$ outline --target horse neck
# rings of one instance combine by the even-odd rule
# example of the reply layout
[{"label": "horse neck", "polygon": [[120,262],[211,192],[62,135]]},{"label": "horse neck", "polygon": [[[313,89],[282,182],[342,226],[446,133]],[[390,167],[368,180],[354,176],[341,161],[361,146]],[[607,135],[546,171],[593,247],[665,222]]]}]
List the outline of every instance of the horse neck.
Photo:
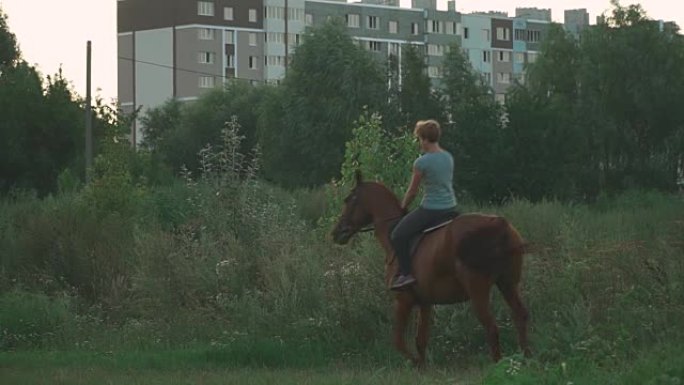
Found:
[{"label": "horse neck", "polygon": [[397,198],[391,191],[381,184],[374,184],[374,200],[369,204],[375,230],[375,237],[384,249],[387,258],[392,255],[393,251],[390,240],[390,226],[402,216],[402,212],[401,207]]}]

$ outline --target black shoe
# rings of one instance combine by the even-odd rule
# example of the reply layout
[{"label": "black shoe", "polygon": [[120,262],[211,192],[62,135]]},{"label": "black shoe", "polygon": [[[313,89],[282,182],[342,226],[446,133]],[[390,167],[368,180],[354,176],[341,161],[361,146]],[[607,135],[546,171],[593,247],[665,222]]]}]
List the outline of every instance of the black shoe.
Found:
[{"label": "black shoe", "polygon": [[410,285],[414,284],[417,280],[410,274],[406,275],[399,275],[394,281],[391,287],[391,290],[400,290],[405,288]]}]

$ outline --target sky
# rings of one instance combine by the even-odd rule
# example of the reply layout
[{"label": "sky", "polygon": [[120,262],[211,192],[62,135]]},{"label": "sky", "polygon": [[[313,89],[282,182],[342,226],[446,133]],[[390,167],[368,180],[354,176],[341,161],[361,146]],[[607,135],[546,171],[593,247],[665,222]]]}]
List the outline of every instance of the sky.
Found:
[{"label": "sky", "polygon": [[[86,47],[88,39],[92,41],[93,53],[92,74],[93,94],[101,96],[107,102],[113,102],[117,94],[117,47],[116,0],[0,0],[0,7],[8,17],[9,28],[16,35],[23,58],[38,69],[44,76],[56,73],[60,67],[78,95],[85,95],[86,73]],[[562,22],[564,9],[586,8],[590,14],[590,23],[594,23],[597,16],[610,9],[610,0],[456,0],[456,9],[464,13],[493,10],[506,11],[513,17],[516,7],[551,8],[553,21]],[[684,3],[677,0],[645,0],[637,1],[621,0],[623,6],[640,3],[651,19],[675,20],[679,26],[684,27]],[[438,8],[446,10],[446,0],[438,0]],[[410,7],[411,0],[401,0],[401,6]]]}]

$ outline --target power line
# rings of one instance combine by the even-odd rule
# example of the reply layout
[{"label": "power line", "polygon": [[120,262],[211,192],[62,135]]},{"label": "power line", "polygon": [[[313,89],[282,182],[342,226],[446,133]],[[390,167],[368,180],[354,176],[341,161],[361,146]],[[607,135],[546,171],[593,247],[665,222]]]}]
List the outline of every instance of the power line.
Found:
[{"label": "power line", "polygon": [[[130,58],[128,57],[118,56],[118,59],[125,60],[137,63],[145,64],[154,66],[162,68],[170,69],[183,72],[196,74],[217,77],[224,79],[240,79],[237,76],[233,77],[229,77],[224,74],[220,75],[213,73],[203,72],[195,70],[184,68],[176,67],[169,65],[141,60]],[[252,79],[242,79],[243,80],[248,80],[256,82],[261,82],[266,83],[266,80]]]}]

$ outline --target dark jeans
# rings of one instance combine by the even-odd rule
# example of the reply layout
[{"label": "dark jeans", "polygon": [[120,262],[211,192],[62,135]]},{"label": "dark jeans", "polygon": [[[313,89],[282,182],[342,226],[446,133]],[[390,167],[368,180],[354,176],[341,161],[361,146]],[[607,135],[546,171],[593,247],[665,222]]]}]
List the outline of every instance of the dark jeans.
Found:
[{"label": "dark jeans", "polygon": [[440,210],[431,210],[419,207],[402,218],[391,233],[391,242],[399,262],[399,274],[406,275],[411,273],[411,257],[410,252],[411,242],[413,238],[424,230],[430,227],[438,224],[445,220],[453,212],[452,218],[456,216],[455,208]]}]

